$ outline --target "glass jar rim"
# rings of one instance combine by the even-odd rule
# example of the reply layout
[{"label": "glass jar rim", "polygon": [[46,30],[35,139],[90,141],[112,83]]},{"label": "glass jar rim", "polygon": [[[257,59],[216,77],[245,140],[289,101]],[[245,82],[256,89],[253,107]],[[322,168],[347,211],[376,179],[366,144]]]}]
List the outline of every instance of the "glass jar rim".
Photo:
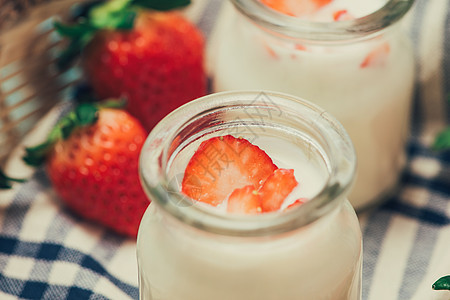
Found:
[{"label": "glass jar rim", "polygon": [[284,14],[274,10],[265,5],[259,0],[230,0],[238,10],[257,24],[272,32],[285,37],[300,39],[319,42],[340,42],[350,40],[366,39],[399,21],[411,8],[415,0],[389,0],[379,9],[367,15],[355,19],[336,22],[319,22],[306,20]]},{"label": "glass jar rim", "polygon": [[[340,123],[332,116],[318,106],[300,98],[278,92],[260,91],[232,91],[212,94],[192,101],[176,109],[163,119],[151,132],[147,138],[142,149],[139,164],[139,169],[142,185],[149,198],[170,215],[184,223],[205,231],[228,236],[263,236],[291,231],[311,223],[331,211],[343,201],[353,181],[356,167],[356,155],[350,138]],[[226,109],[234,106],[243,107],[254,101],[261,92],[271,97],[276,104],[289,103],[314,115],[313,123],[319,127],[320,133],[328,143],[328,154],[333,156],[334,161],[328,177],[322,189],[313,197],[303,204],[282,212],[253,215],[236,215],[222,213],[202,205],[188,205],[196,202],[171,187],[165,162],[170,160],[168,151],[174,141],[185,125],[201,118],[203,113],[210,113],[217,109]]]}]

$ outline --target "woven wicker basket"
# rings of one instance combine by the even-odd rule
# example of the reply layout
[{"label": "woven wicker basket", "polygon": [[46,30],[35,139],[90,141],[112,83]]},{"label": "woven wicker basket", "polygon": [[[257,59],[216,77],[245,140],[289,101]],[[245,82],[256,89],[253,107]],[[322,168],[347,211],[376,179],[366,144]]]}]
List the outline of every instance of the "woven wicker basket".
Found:
[{"label": "woven wicker basket", "polygon": [[53,30],[52,25],[55,17],[64,19],[73,3],[81,1],[71,0],[50,1],[46,0],[0,0],[0,153],[0,167],[3,166],[11,151],[21,140],[26,133],[34,127],[37,121],[57,103],[68,98],[70,93],[70,87],[81,77],[75,68],[61,73],[54,67],[55,55],[63,42]]}]

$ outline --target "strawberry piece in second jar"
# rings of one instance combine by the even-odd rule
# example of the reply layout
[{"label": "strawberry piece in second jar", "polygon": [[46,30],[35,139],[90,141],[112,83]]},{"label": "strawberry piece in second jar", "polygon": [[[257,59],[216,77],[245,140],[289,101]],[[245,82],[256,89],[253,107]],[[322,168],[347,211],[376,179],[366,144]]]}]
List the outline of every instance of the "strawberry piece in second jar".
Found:
[{"label": "strawberry piece in second jar", "polygon": [[294,14],[290,9],[285,0],[261,0],[262,3],[267,6],[274,10],[275,10],[286,15],[294,16]]},{"label": "strawberry piece in second jar", "polygon": [[336,21],[340,21],[351,20],[355,18],[346,10],[344,8],[343,10],[339,10],[334,12],[333,15],[333,20]]},{"label": "strawberry piece in second jar", "polygon": [[388,59],[390,51],[390,47],[389,43],[385,42],[376,47],[371,51],[369,53],[360,65],[361,68],[374,67],[383,67]]},{"label": "strawberry piece in second jar", "polygon": [[286,15],[299,17],[300,16],[310,15],[331,2],[333,0],[261,0],[262,3],[270,8]]}]

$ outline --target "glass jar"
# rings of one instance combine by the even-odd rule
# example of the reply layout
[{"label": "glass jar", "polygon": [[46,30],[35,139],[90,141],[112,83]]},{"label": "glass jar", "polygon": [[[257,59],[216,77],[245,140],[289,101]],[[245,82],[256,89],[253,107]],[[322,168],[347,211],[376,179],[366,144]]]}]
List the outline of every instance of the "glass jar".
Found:
[{"label": "glass jar", "polygon": [[[351,141],[340,124],[326,112],[310,103],[284,94],[248,92],[216,93],[193,101],[172,112],[156,126],[150,134],[141,152],[140,171],[144,188],[152,201],[141,222],[137,244],[137,253],[139,272],[140,299],[177,300],[236,300],[361,299],[361,266],[362,244],[360,227],[354,210],[346,198],[346,193],[353,179],[355,167],[355,155]],[[284,211],[253,215],[232,215],[198,202],[194,202],[180,194],[180,184],[187,163],[201,142],[215,136],[223,136],[229,134],[245,138],[265,151],[279,167],[292,167],[308,202]]]},{"label": "glass jar", "polygon": [[257,0],[231,0],[235,7],[227,7],[218,25],[215,49],[212,54],[213,91],[263,89],[284,92],[307,99],[328,111],[341,122],[353,141],[358,159],[356,182],[349,198],[356,209],[360,210],[385,199],[395,188],[406,161],[405,145],[409,131],[409,119],[414,80],[414,64],[412,47],[409,38],[402,30],[399,21],[411,7],[413,0],[389,0],[379,9],[369,14],[352,20],[323,22],[306,20],[282,14],[262,4]]}]

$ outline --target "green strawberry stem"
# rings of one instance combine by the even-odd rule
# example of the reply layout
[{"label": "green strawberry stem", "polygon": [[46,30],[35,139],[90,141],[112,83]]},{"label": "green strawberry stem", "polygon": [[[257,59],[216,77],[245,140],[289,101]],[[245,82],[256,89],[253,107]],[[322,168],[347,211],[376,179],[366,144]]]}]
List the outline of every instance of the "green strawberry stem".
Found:
[{"label": "green strawberry stem", "polygon": [[25,149],[26,153],[23,159],[28,165],[36,167],[42,165],[45,161],[46,157],[49,152],[58,141],[67,139],[76,128],[92,125],[98,120],[98,110],[102,108],[121,108],[125,106],[125,101],[108,100],[100,103],[81,103],[61,118],[55,126],[50,132],[46,140],[42,143],[32,147],[28,147]]},{"label": "green strawberry stem", "polygon": [[0,189],[10,189],[12,186],[11,182],[17,182],[21,183],[26,181],[26,179],[23,179],[13,178],[6,175],[4,173],[1,169],[0,171]]},{"label": "green strawberry stem", "polygon": [[90,3],[86,15],[77,19],[75,24],[67,25],[55,21],[55,30],[62,36],[71,39],[68,48],[64,49],[57,61],[57,66],[61,69],[67,68],[80,53],[83,49],[92,39],[97,31],[105,29],[114,30],[132,30],[136,16],[139,10],[146,9],[150,9],[164,11],[186,6],[190,4],[190,0],[111,0],[95,3]]},{"label": "green strawberry stem", "polygon": [[442,277],[435,282],[432,286],[432,289],[437,290],[450,290],[450,275],[449,275]]}]

